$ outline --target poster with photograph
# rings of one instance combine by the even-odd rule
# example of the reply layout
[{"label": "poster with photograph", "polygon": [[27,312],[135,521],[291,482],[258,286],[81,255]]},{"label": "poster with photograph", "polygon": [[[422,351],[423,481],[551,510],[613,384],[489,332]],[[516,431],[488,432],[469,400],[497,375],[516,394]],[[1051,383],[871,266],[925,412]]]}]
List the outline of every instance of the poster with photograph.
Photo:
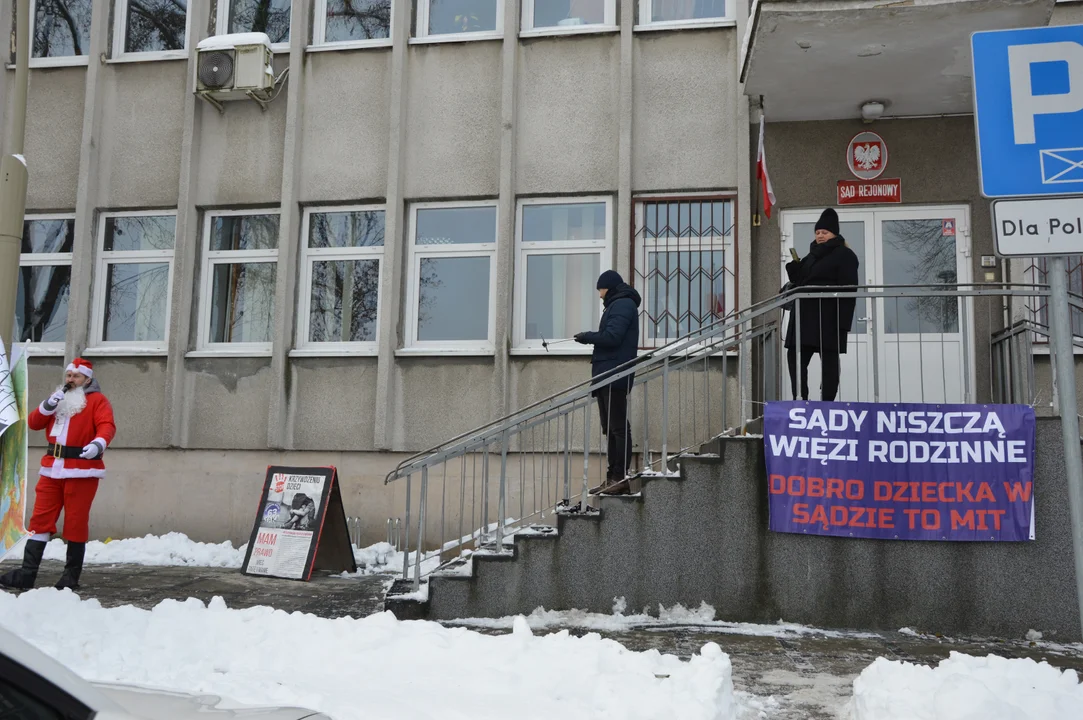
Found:
[{"label": "poster with photograph", "polygon": [[314,567],[340,572],[356,572],[335,467],[299,468],[272,466],[268,468],[257,516],[242,570],[246,574],[308,580]]}]

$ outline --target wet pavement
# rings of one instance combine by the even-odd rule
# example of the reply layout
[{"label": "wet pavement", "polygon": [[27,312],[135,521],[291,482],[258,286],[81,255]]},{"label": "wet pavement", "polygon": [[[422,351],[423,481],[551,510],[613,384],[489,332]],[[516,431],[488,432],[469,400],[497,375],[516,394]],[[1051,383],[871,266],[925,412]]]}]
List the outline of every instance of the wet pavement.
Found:
[{"label": "wet pavement", "polygon": [[[981,656],[993,654],[1009,657],[1027,657],[1083,673],[1083,645],[1066,646],[1017,640],[956,639],[896,632],[861,633],[772,631],[766,626],[750,635],[748,629],[711,626],[653,626],[645,628],[600,633],[636,651],[653,650],[688,658],[709,642],[716,642],[732,659],[735,686],[746,708],[740,720],[763,717],[781,720],[834,720],[846,718],[853,679],[878,657],[934,665],[954,651]],[[206,602],[219,595],[234,609],[266,604],[290,612],[298,611],[330,618],[346,616],[361,617],[383,610],[384,595],[393,578],[388,575],[349,576],[315,575],[310,582],[247,576],[234,569],[116,565],[87,565],[79,594],[85,599],[96,599],[108,608],[127,604],[149,609],[166,599],[184,600],[192,596]],[[60,576],[62,563],[45,562],[39,577],[39,586],[53,584]],[[568,632],[580,636],[593,631],[571,627]],[[500,634],[508,630],[478,630]],[[12,563],[2,563],[0,570],[6,570]]]}]

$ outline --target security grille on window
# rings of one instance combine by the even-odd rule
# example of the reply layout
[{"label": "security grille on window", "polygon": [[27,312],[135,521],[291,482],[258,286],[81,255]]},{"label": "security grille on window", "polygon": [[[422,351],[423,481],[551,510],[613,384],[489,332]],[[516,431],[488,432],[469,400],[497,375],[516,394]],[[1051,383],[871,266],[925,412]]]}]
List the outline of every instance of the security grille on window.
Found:
[{"label": "security grille on window", "polygon": [[[88,54],[92,9],[92,0],[31,0],[31,34],[33,39],[31,53],[36,65],[63,64],[71,63],[73,58],[84,57]],[[11,62],[14,62],[14,21],[13,23]],[[16,11],[16,3],[12,2],[13,21]]]},{"label": "security grille on window", "polygon": [[[1038,285],[1048,285],[1050,268],[1049,258],[1045,257],[1033,258],[1024,272],[1025,283]],[[1078,296],[1083,294],[1083,256],[1071,256],[1066,261],[1068,277],[1068,292]],[[1025,305],[1030,314],[1030,319],[1037,324],[1048,327],[1050,322],[1047,298],[1039,297],[1026,298]],[[1070,312],[1072,330],[1075,337],[1083,337],[1083,311],[1072,305]],[[1034,344],[1047,344],[1047,336],[1035,333],[1033,337]]]},{"label": "security grille on window", "polygon": [[391,35],[391,12],[392,0],[316,0],[313,43],[317,45],[332,44],[386,44]]},{"label": "security grille on window", "polygon": [[187,24],[189,0],[116,0],[115,10],[114,55],[135,54],[171,54],[181,57],[187,46]]},{"label": "security grille on window", "polygon": [[735,310],[735,264],[731,200],[719,198],[664,199],[637,201],[634,267],[635,286],[645,295],[641,311],[641,343],[646,347],[658,346],[716,322]]},{"label": "security grille on window", "polygon": [[431,349],[493,351],[493,325],[492,312],[495,264],[497,209],[493,202],[480,203],[420,204],[413,207],[410,250],[409,347]]},{"label": "security grille on window", "polygon": [[522,0],[522,29],[526,32],[547,30],[551,31],[572,32],[578,29],[594,29],[598,26],[616,27],[616,0]]},{"label": "security grille on window", "polygon": [[238,33],[259,32],[267,34],[273,44],[282,47],[290,42],[291,0],[218,0],[217,35]]},{"label": "security grille on window", "polygon": [[201,338],[203,349],[227,349],[267,353],[271,351],[274,326],[275,290],[278,253],[279,215],[235,212],[221,212],[208,216],[205,228],[205,260],[203,272],[203,309]]},{"label": "security grille on window", "polygon": [[416,38],[445,35],[458,35],[463,36],[476,35],[489,36],[498,35],[502,29],[504,0],[417,0],[417,14],[415,32]]},{"label": "security grille on window", "polygon": [[155,212],[103,215],[101,224],[102,245],[95,277],[94,320],[93,340],[102,346],[161,351],[166,350],[176,224],[176,213]]},{"label": "security grille on window", "polygon": [[63,352],[67,325],[70,290],[72,255],[74,240],[74,216],[36,216],[25,219],[20,259],[18,294],[16,304],[16,325],[19,342],[36,343],[37,349]]},{"label": "security grille on window", "polygon": [[330,208],[306,211],[305,232],[302,266],[304,270],[300,319],[301,346],[308,349],[374,351],[376,346],[381,261],[384,247],[385,215],[383,209],[367,208]]},{"label": "security grille on window", "polygon": [[[542,343],[570,339],[577,333],[597,329],[601,304],[595,284],[601,272],[610,268],[611,222],[611,199],[599,198],[520,201],[517,228],[518,253],[516,275],[517,346],[542,349]],[[581,352],[584,348],[571,342],[552,347],[550,351]]]},{"label": "security grille on window", "polygon": [[639,25],[694,24],[732,19],[729,14],[731,10],[729,4],[731,0],[639,0]]}]

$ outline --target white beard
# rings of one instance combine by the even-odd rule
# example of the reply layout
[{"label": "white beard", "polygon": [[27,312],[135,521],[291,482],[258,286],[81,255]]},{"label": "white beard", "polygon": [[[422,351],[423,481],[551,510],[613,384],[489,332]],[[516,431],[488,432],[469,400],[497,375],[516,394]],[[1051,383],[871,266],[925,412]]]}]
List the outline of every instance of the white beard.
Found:
[{"label": "white beard", "polygon": [[83,387],[77,387],[66,392],[63,398],[60,402],[55,413],[59,418],[67,418],[79,413],[86,407],[87,402],[85,392]]}]

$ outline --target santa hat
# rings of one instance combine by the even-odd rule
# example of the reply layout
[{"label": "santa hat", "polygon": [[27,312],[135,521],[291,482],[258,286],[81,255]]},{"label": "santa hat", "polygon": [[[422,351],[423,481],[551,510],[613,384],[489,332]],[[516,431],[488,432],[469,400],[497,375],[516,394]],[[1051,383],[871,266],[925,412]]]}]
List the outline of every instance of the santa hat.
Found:
[{"label": "santa hat", "polygon": [[89,378],[93,378],[93,367],[91,362],[79,357],[77,357],[67,366],[66,371],[73,372],[78,372]]}]

